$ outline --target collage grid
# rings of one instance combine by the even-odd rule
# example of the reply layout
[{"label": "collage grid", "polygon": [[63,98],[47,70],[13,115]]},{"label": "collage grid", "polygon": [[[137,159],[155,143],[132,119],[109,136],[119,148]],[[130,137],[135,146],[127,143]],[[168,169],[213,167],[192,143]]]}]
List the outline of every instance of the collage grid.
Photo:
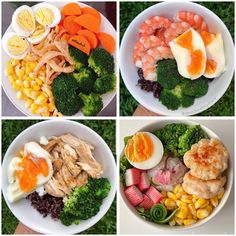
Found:
[{"label": "collage grid", "polygon": [[[28,235],[43,234],[66,235],[70,234],[111,235],[162,235],[171,234],[175,235],[184,234],[210,235],[223,234],[235,235],[234,155],[235,151],[235,85],[234,81],[235,59],[235,1],[194,1],[193,4],[205,7],[208,12],[201,13],[205,17],[214,13],[224,25],[213,27],[215,31],[227,30],[222,34],[224,41],[227,37],[225,48],[226,66],[222,78],[217,78],[208,83],[208,89],[203,97],[194,97],[192,106],[185,108],[170,109],[160,100],[161,93],[156,88],[156,82],[149,81],[144,84],[133,62],[133,48],[137,35],[139,25],[154,14],[160,15],[164,8],[161,4],[170,4],[170,9],[165,10],[168,18],[174,15],[172,5],[177,9],[191,11],[191,1],[184,0],[150,1],[89,1],[44,1],[60,8],[71,2],[81,4],[80,8],[88,6],[93,8],[102,15],[99,31],[93,30],[97,20],[95,13],[81,11],[80,15],[89,14],[92,20],[91,25],[80,25],[80,30],[89,31],[89,35],[95,35],[98,46],[92,47],[91,38],[83,36],[89,44],[88,64],[81,67],[77,70],[75,64],[70,64],[65,57],[63,67],[74,66],[72,73],[80,74],[84,67],[92,71],[96,76],[87,95],[95,92],[95,83],[105,75],[100,75],[89,63],[89,58],[96,47],[105,48],[114,59],[115,64],[113,70],[110,74],[115,74],[116,79],[112,85],[105,80],[100,83],[103,89],[113,85],[112,89],[99,92],[99,98],[102,102],[102,106],[97,104],[92,108],[93,100],[88,101],[87,106],[97,111],[88,114],[84,113],[85,102],[73,111],[72,115],[62,115],[60,106],[57,99],[63,98],[67,103],[64,112],[70,108],[70,94],[62,95],[67,90],[60,90],[58,95],[46,96],[48,107],[41,111],[43,104],[35,102],[41,93],[36,92],[35,97],[24,92],[24,84],[19,84],[15,87],[6,71],[6,62],[12,59],[6,49],[11,38],[3,39],[8,32],[17,31],[14,25],[13,13],[23,4],[32,7],[42,1],[9,1],[1,0],[0,20],[1,38],[1,61],[0,66],[2,87],[0,92],[1,102],[1,129],[0,133],[1,149],[1,209],[0,213],[1,235],[23,234]],[[219,138],[226,148],[229,154],[229,158],[226,171],[219,175],[226,175],[227,179],[224,188],[224,195],[214,210],[205,219],[195,218],[190,213],[178,223],[175,216],[165,224],[154,222],[150,216],[150,209],[142,208],[140,213],[138,204],[133,204],[124,191],[130,187],[126,181],[134,181],[135,176],[125,174],[129,168],[139,170],[140,179],[143,173],[148,174],[148,168],[136,167],[134,162],[130,161],[126,152],[127,146],[127,141],[140,132],[148,132],[152,134],[171,123],[183,123],[189,126],[200,125],[209,138]],[[66,134],[71,134],[93,146],[90,151],[91,155],[85,161],[85,165],[78,146],[70,146],[76,153],[78,159],[73,164],[81,170],[74,176],[65,161],[57,170],[53,153],[49,151],[51,158],[47,167],[53,166],[50,182],[54,176],[55,188],[63,193],[63,198],[50,194],[44,186],[44,194],[49,195],[54,199],[64,199],[55,221],[51,218],[54,202],[50,202],[38,192],[34,192],[38,183],[27,194],[23,193],[16,176],[19,170],[15,169],[13,182],[8,182],[12,173],[9,163],[17,155],[27,160],[29,154],[32,159],[30,163],[39,168],[35,163],[35,158],[46,159],[37,155],[35,150],[25,151],[26,143],[35,142],[46,148],[51,136],[60,136]],[[72,188],[62,172],[63,167],[69,171],[71,176],[79,181],[79,177],[84,173],[87,177],[86,181],[99,180],[102,176],[108,179],[110,185],[108,193],[100,199],[96,194],[105,194],[106,186],[97,186],[93,188],[94,197],[75,201],[85,212],[81,219],[77,214],[66,213],[63,220],[61,214],[68,200],[76,190],[76,183]],[[154,185],[162,195],[160,202],[168,211],[168,216],[177,206],[169,209],[165,202],[170,191],[160,190],[151,178],[150,188]],[[163,148],[164,142],[161,137],[157,135],[157,139],[161,142],[161,146],[155,146],[156,139],[151,139],[153,143],[153,155],[160,156],[159,148]],[[98,164],[102,168],[101,173],[95,177],[85,166],[92,168]],[[9,186],[13,183],[19,195],[19,200],[14,194],[9,198]],[[64,34],[67,41],[78,33],[69,33],[69,27]],[[57,177],[62,174],[62,183],[68,187],[59,186]],[[105,32],[112,38],[98,38],[99,34]],[[30,200],[24,197],[28,195],[37,194],[37,199]],[[183,222],[188,219],[194,220],[193,225],[188,226]],[[32,113],[32,103],[36,103],[38,111]],[[64,19],[71,16],[79,17],[70,13],[63,15]],[[86,49],[82,48],[77,41],[76,46],[84,53]],[[142,198],[147,195],[147,190],[141,191]],[[138,183],[130,185],[139,191]],[[196,137],[189,137],[186,141],[190,143]],[[35,83],[25,87],[33,90]],[[64,162],[61,150],[58,158]],[[209,197],[206,201],[214,208]],[[46,212],[50,214],[45,218],[41,216]],[[16,82],[18,74],[14,71],[15,75],[14,80]],[[90,157],[94,160],[93,164],[89,164]],[[214,20],[210,19],[208,24],[214,24]],[[43,86],[38,91],[45,93]],[[65,27],[64,22],[60,21],[61,27]],[[30,50],[36,45],[30,43]],[[13,70],[21,67],[15,64]],[[78,86],[77,93],[83,93]],[[55,105],[50,111],[50,103]],[[85,214],[93,214],[86,219]],[[47,143],[42,142],[42,137],[46,139]],[[27,42],[27,36],[21,36]],[[115,49],[112,43],[112,39],[115,41]],[[175,222],[173,226],[169,226],[170,222]],[[159,84],[162,91],[166,89]],[[93,193],[86,192],[87,197]],[[154,36],[159,37],[157,30]],[[53,86],[49,85],[52,94]],[[17,200],[8,201],[11,197]],[[27,106],[27,98],[31,104]],[[171,99],[171,105],[176,102]],[[53,147],[59,148],[59,143]],[[154,13],[149,11],[153,7]],[[166,69],[164,73],[170,75]],[[62,60],[62,55],[57,58]],[[176,139],[177,135],[170,138]],[[196,186],[201,186],[199,181]],[[222,83],[216,79],[222,79]],[[221,53],[216,55],[222,57]],[[41,213],[39,209],[41,204]]]}]

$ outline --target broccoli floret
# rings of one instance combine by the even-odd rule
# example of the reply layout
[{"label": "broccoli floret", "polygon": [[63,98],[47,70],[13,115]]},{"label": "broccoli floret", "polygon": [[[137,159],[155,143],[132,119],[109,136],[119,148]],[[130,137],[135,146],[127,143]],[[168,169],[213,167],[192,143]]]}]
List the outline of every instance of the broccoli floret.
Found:
[{"label": "broccoli floret", "polygon": [[192,145],[196,143],[207,136],[205,134],[199,125],[194,125],[196,126],[190,126],[186,131],[186,132],[179,137],[179,143],[178,145],[179,151],[178,151],[180,155],[184,155],[188,150],[190,150]]},{"label": "broccoli floret", "polygon": [[99,94],[103,94],[107,92],[112,91],[115,89],[116,83],[116,78],[115,74],[108,74],[106,75],[105,75],[97,79],[94,84],[94,92]]},{"label": "broccoli floret", "polygon": [[161,60],[157,65],[157,82],[164,88],[171,89],[175,88],[176,85],[180,83],[183,77],[178,73],[177,64],[175,60],[171,59],[166,59],[168,60]]},{"label": "broccoli floret", "polygon": [[74,60],[75,64],[75,70],[79,70],[80,68],[85,67],[88,65],[88,58],[87,54],[86,54],[78,49],[72,46],[69,46],[69,53],[72,59]]},{"label": "broccoli floret", "polygon": [[97,94],[93,93],[92,93],[88,95],[81,93],[80,92],[79,96],[82,100],[84,105],[82,109],[82,111],[85,116],[91,116],[95,115],[100,112],[103,107],[103,104],[101,96]]},{"label": "broccoli floret", "polygon": [[181,103],[182,107],[186,107],[185,108],[193,105],[194,103],[195,98],[191,96],[183,95],[182,96],[181,102],[183,103]]},{"label": "broccoli floret", "polygon": [[202,76],[202,77],[199,78],[195,80],[183,79],[182,86],[181,84],[182,88],[183,94],[190,96],[196,97],[200,97],[205,95],[208,91],[208,79]]},{"label": "broccoli floret", "polygon": [[96,74],[100,77],[106,74],[113,74],[114,72],[114,59],[112,55],[104,49],[102,48],[95,48],[91,53],[88,60],[89,66],[90,67],[94,70]]},{"label": "broccoli floret", "polygon": [[52,92],[55,100],[55,104],[58,111],[62,113],[63,115],[70,116],[78,112],[78,111],[82,106],[83,104],[81,99],[78,95],[77,91],[78,89],[78,85],[76,79],[70,74],[61,73],[53,82],[52,85]]},{"label": "broccoli floret", "polygon": [[68,225],[75,224],[79,224],[80,221],[88,219],[97,214],[104,198],[107,197],[111,187],[109,180],[106,178],[101,178],[99,179],[89,179],[88,183],[84,186],[75,188],[65,203],[63,209],[60,213],[60,218],[63,224]]},{"label": "broccoli floret", "polygon": [[90,94],[88,93],[92,92],[94,84],[96,79],[96,75],[93,71],[92,69],[88,68],[81,68],[77,73],[73,73],[74,78],[77,80],[78,84],[79,91],[84,93],[86,94]]}]

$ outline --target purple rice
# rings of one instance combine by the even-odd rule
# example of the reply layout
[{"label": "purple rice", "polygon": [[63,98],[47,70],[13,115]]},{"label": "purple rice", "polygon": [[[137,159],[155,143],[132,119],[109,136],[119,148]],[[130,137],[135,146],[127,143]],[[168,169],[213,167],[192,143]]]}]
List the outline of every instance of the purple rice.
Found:
[{"label": "purple rice", "polygon": [[27,198],[30,202],[31,200],[31,205],[41,214],[45,217],[49,215],[54,219],[59,219],[59,216],[60,212],[63,208],[64,207],[63,198],[60,198],[52,196],[48,194],[42,195],[44,196],[39,196],[37,192],[34,192],[27,196]]}]

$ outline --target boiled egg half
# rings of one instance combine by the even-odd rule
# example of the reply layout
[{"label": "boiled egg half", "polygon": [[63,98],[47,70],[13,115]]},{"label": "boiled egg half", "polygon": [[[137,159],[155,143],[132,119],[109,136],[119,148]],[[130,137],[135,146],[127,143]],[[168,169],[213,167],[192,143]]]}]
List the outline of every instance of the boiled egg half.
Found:
[{"label": "boiled egg half", "polygon": [[8,32],[10,33],[5,33],[2,39],[2,44],[3,48],[7,54],[11,57],[15,59],[22,59],[26,56],[29,51],[29,43],[21,36],[13,32]]},{"label": "boiled egg half", "polygon": [[51,178],[53,174],[53,170],[52,163],[50,159],[50,154],[41,147],[38,143],[34,142],[30,142],[25,144],[24,149],[24,153],[23,157],[13,157],[8,167],[8,179],[9,185],[7,189],[7,197],[10,202],[14,202],[25,197],[47,182]]},{"label": "boiled egg half", "polygon": [[156,136],[149,132],[139,132],[135,134],[128,141],[125,148],[125,155],[128,160],[132,166],[136,167],[136,168],[144,170],[153,168],[155,166],[160,162],[163,156],[164,151],[162,142]]},{"label": "boiled egg half", "polygon": [[47,3],[41,3],[34,6],[33,9],[36,21],[40,24],[46,27],[50,27],[48,28],[54,27],[60,22],[61,18],[61,14],[59,9],[55,6],[51,4]]},{"label": "boiled egg half", "polygon": [[48,28],[44,26],[37,23],[36,26],[35,30],[27,39],[29,43],[33,44],[37,44],[41,42],[44,38],[46,38],[50,31],[50,28]]},{"label": "boiled egg half", "polygon": [[201,36],[200,36],[198,32],[191,28],[170,42],[170,47],[173,55],[176,60],[178,68],[178,72],[185,78],[187,78],[193,80],[198,78],[204,74],[206,66],[206,52],[204,43]]},{"label": "boiled egg half", "polygon": [[205,71],[204,76],[208,78],[214,78],[220,76],[221,73],[224,72],[225,68],[225,64],[226,60],[225,59],[224,46],[222,36],[221,34],[214,34],[206,31],[202,31],[201,34],[203,40],[206,48],[206,52],[207,58],[206,67]]},{"label": "boiled egg half", "polygon": [[30,35],[34,32],[35,28],[35,20],[34,16],[33,11],[29,6],[23,5],[15,10],[12,17],[12,26],[16,33],[22,36],[26,37]]}]

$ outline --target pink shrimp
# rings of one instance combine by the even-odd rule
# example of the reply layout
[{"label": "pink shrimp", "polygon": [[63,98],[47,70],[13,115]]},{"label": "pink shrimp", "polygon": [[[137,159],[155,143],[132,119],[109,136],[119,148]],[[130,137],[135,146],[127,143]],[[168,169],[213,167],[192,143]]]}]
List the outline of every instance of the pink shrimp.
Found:
[{"label": "pink shrimp", "polygon": [[137,67],[141,67],[142,65],[141,59],[145,54],[147,50],[154,47],[161,46],[165,45],[165,43],[156,36],[152,35],[148,36],[142,36],[135,44],[134,49],[134,53],[133,55],[134,61]]},{"label": "pink shrimp", "polygon": [[171,51],[169,47],[165,46],[157,46],[159,47],[150,48],[142,58],[142,67],[141,67],[143,71],[144,77],[146,80],[150,80],[154,81],[157,79],[156,68],[156,63],[160,60],[164,59],[173,58],[172,52]]},{"label": "pink shrimp", "polygon": [[186,31],[191,27],[187,22],[175,22],[171,24],[169,28],[165,30],[164,35],[166,45],[168,45],[169,47],[169,42],[176,38],[177,37],[182,34]]},{"label": "pink shrimp", "polygon": [[208,31],[208,27],[202,16],[199,15],[193,12],[185,11],[179,11],[175,17],[176,20],[179,21],[187,22],[188,24],[196,30],[203,31]]},{"label": "pink shrimp", "polygon": [[167,18],[160,16],[154,16],[152,17],[151,17],[141,24],[139,32],[139,35],[140,37],[148,35],[154,35],[159,29],[160,31],[164,28],[165,29],[169,27],[172,21]]}]

